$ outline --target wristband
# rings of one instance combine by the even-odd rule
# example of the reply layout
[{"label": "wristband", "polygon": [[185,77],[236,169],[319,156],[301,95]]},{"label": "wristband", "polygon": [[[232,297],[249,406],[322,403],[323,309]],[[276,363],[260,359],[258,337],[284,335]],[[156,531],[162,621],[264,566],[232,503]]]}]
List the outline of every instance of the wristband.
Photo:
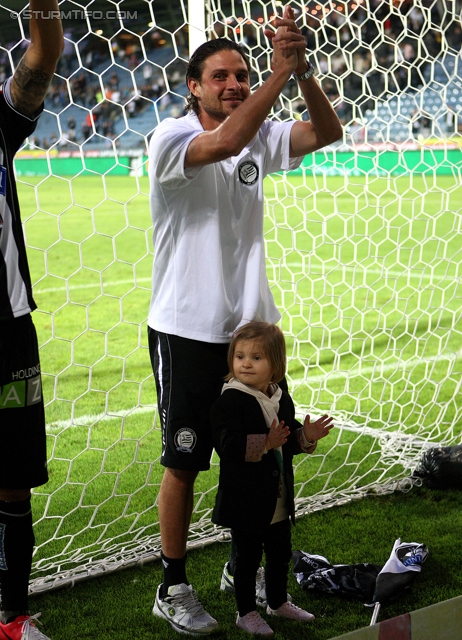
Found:
[{"label": "wristband", "polygon": [[315,70],[314,66],[308,61],[306,61],[307,63],[307,69],[304,73],[299,75],[293,74],[294,78],[298,81],[302,81],[308,79],[314,74]]}]

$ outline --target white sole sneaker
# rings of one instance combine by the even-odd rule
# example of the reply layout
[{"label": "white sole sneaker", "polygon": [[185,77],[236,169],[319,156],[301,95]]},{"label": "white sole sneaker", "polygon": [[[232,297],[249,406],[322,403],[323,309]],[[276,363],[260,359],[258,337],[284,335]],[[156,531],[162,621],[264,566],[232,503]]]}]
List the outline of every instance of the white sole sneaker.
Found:
[{"label": "white sole sneaker", "polygon": [[165,619],[172,627],[176,632],[192,635],[207,635],[218,630],[218,624],[216,620],[206,612],[191,585],[183,584],[185,583],[169,587],[167,596],[163,599],[160,598],[160,591],[162,584],[158,588],[154,605],[152,610],[154,615]]}]

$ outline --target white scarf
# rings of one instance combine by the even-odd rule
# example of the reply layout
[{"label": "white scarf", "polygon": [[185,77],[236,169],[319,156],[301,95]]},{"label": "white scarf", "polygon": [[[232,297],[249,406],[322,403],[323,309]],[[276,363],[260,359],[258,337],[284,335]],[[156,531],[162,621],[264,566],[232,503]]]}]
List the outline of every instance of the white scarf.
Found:
[{"label": "white scarf", "polygon": [[282,395],[282,390],[277,384],[271,383],[268,391],[273,392],[270,398],[264,393],[249,386],[241,382],[235,378],[231,378],[229,382],[225,383],[222,389],[222,393],[227,389],[234,388],[254,396],[258,401],[262,410],[268,429],[270,429],[273,422],[276,419],[278,425],[279,421],[278,415],[280,399]]}]

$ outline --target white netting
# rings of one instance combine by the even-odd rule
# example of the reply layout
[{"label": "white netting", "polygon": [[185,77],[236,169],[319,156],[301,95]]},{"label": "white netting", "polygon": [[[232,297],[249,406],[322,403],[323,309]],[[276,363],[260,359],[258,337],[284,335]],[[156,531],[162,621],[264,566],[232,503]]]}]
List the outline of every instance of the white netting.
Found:
[{"label": "white netting", "polygon": [[[433,444],[460,442],[462,350],[461,217],[461,2],[418,0],[414,2],[293,2],[320,81],[346,127],[343,142],[306,158],[301,172],[270,177],[266,182],[268,272],[290,349],[289,380],[300,414],[333,413],[339,428],[311,457],[296,461],[297,505],[300,514],[371,493],[412,487],[411,471],[423,450]],[[209,35],[231,37],[243,43],[252,61],[252,83],[256,88],[268,73],[271,54],[261,28],[282,5],[276,2],[210,0],[205,10],[181,0],[164,3],[138,0],[74,2],[67,0],[60,5],[67,44],[36,132],[16,158],[20,197],[38,312],[33,313],[40,340],[49,439],[50,483],[34,491],[36,550],[31,590],[37,592],[154,557],[160,547],[156,499],[163,468],[159,466],[160,438],[146,334],[152,260],[146,153],[149,135],[162,118],[182,115],[189,41],[200,42],[202,14]],[[23,0],[2,0],[0,72],[8,74],[24,50],[28,29]],[[199,475],[190,544],[202,544],[218,535],[209,519],[217,477],[216,459],[210,472]],[[307,118],[296,83],[291,81],[273,110],[276,118]]]}]

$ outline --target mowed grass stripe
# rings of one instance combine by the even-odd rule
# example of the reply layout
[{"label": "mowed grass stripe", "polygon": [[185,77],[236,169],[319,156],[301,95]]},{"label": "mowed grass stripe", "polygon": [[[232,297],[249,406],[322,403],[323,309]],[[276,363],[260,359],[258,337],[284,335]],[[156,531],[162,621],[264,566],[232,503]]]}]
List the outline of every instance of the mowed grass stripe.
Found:
[{"label": "mowed grass stripe", "polygon": [[[362,265],[357,267],[352,267],[345,265],[339,265],[338,268],[347,273],[357,272],[361,270],[373,275],[381,275],[385,280],[388,278],[400,278],[405,276],[413,279],[424,280],[430,280],[437,279],[439,282],[444,281],[459,281],[461,277],[455,276],[441,275],[437,273],[425,273],[414,271],[410,269],[400,272],[381,269],[369,268]],[[100,288],[102,283],[91,283],[87,284],[46,288],[34,287],[34,293],[38,295],[82,289]],[[147,277],[136,278],[136,283],[131,279],[122,280],[110,282],[104,282],[102,286],[114,286],[126,284],[151,283],[151,278]],[[308,278],[311,275],[328,275],[334,268],[330,268],[322,271],[309,271],[305,274]],[[303,270],[304,262],[292,262],[284,263],[284,267],[297,269],[301,268]],[[269,267],[273,264],[270,258]]]},{"label": "mowed grass stripe", "polygon": [[[443,360],[449,362],[462,359],[462,349],[456,353],[449,352],[426,358],[414,358],[407,360],[399,361],[395,364],[385,364],[379,361],[373,366],[365,366],[355,370],[327,372],[321,375],[309,375],[305,378],[301,379],[288,378],[289,389],[304,383],[308,386],[330,380],[368,376],[370,379],[382,378],[384,373],[391,373],[412,368],[422,364],[436,363]],[[89,426],[94,424],[146,413],[151,413],[157,410],[157,404],[148,406],[134,406],[128,409],[78,416],[65,420],[60,420],[47,424],[48,433],[58,432],[70,427]]]}]

